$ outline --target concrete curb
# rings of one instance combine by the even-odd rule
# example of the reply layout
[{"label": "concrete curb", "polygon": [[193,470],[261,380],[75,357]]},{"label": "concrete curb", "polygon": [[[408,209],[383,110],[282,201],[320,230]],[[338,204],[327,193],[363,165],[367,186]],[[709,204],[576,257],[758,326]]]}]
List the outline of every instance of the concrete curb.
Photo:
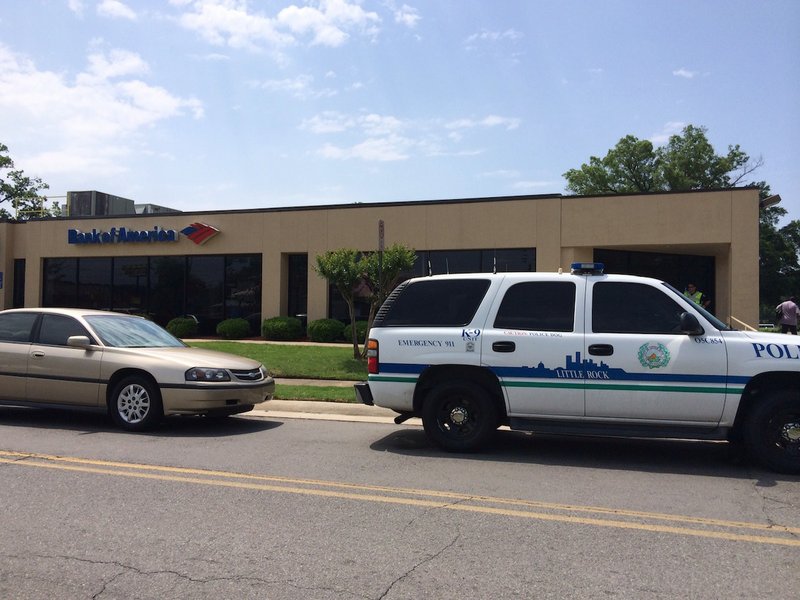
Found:
[{"label": "concrete curb", "polygon": [[[255,410],[242,414],[262,418],[286,418],[301,419],[394,424],[394,418],[398,414],[389,409],[361,404],[311,401],[272,400],[256,405]],[[413,425],[421,425],[421,421],[417,419],[411,419],[405,423]]]}]

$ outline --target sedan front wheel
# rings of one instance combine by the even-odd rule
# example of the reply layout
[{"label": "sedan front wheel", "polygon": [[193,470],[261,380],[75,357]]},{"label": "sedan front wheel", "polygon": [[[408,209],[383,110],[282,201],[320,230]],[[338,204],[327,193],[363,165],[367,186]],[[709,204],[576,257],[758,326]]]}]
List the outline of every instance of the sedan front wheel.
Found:
[{"label": "sedan front wheel", "polygon": [[151,381],[139,376],[133,376],[122,379],[115,387],[109,399],[109,411],[115,423],[124,429],[131,431],[141,431],[150,429],[158,423],[163,418],[163,410],[160,395],[157,387]]}]

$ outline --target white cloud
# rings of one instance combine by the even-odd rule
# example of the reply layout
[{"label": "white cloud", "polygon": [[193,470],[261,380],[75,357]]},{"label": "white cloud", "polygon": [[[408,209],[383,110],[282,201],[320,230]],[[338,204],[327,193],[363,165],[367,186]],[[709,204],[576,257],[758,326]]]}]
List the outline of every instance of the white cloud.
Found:
[{"label": "white cloud", "polygon": [[85,9],[85,2],[82,0],[68,0],[67,4],[69,9],[73,12],[79,16],[82,16]]},{"label": "white cloud", "polygon": [[315,79],[310,75],[300,75],[296,77],[279,80],[252,81],[250,85],[253,87],[273,92],[283,92],[288,93],[299,99],[320,98],[331,97],[337,95],[337,91],[331,88],[315,89],[312,85]]},{"label": "white cloud", "polygon": [[[25,158],[26,171],[36,172],[84,174],[87,179],[119,172],[125,169],[124,159],[136,152],[136,145],[142,142],[141,132],[164,120],[190,114],[197,119],[204,115],[200,101],[178,97],[163,88],[148,84],[137,77],[148,73],[149,67],[137,54],[121,50],[96,52],[89,56],[87,69],[70,80],[66,74],[39,70],[33,62],[0,45],[0,114],[15,116],[2,124],[5,138],[21,148],[19,155]],[[25,141],[36,137],[36,148],[48,148],[43,153],[25,149]]]},{"label": "white cloud", "polygon": [[402,121],[392,116],[385,116],[374,114],[369,114],[360,119],[360,124],[368,135],[385,135],[394,133],[402,129],[403,125]]},{"label": "white cloud", "polygon": [[345,43],[349,37],[348,29],[355,29],[368,35],[376,35],[378,31],[378,25],[381,20],[377,13],[365,11],[360,5],[343,0],[321,0],[318,8],[308,5],[301,7],[293,5],[281,10],[277,16],[277,22],[294,33],[302,35],[312,34],[312,45],[322,45],[336,47]]},{"label": "white cloud", "polygon": [[483,153],[482,149],[452,148],[463,139],[461,131],[468,128],[481,128],[502,127],[508,130],[517,129],[521,120],[491,115],[480,120],[462,119],[447,123],[434,120],[415,121],[402,119],[394,116],[366,113],[352,116],[333,111],[327,111],[302,121],[298,129],[319,135],[347,135],[351,141],[353,137],[364,136],[360,143],[335,144],[328,142],[317,152],[321,157],[332,159],[359,159],[369,161],[390,161],[405,160],[413,154],[424,156],[473,156]]},{"label": "white cloud", "polygon": [[300,129],[317,134],[324,134],[337,133],[356,128],[360,129],[368,136],[383,136],[397,133],[407,125],[397,117],[374,114],[360,115],[355,117],[344,115],[335,111],[326,111],[309,119],[305,119],[300,125]]},{"label": "white cloud", "polygon": [[95,53],[88,56],[89,67],[87,72],[78,76],[84,81],[88,79],[103,80],[132,75],[143,75],[149,73],[149,67],[138,54],[124,50],[114,49],[106,54],[102,53]]},{"label": "white cloud", "polygon": [[697,76],[698,72],[689,70],[684,68],[679,69],[675,70],[671,73],[675,76],[684,78],[691,79]]},{"label": "white cloud", "polygon": [[131,20],[137,20],[137,15],[133,10],[125,4],[119,0],[102,0],[97,6],[97,13],[101,16],[113,18],[119,18]]},{"label": "white cloud", "polygon": [[180,25],[199,34],[203,38],[211,44],[256,50],[265,46],[278,49],[297,43],[300,38],[308,38],[311,45],[338,47],[345,43],[353,33],[374,37],[378,33],[381,20],[377,13],[364,10],[359,3],[346,0],[320,0],[299,6],[293,4],[279,11],[275,17],[252,11],[246,0],[172,0],[172,4],[186,10],[177,18]]},{"label": "white cloud", "polygon": [[405,160],[409,158],[409,150],[415,144],[412,140],[399,136],[392,135],[382,138],[369,138],[362,142],[353,146],[343,148],[327,143],[318,153],[325,158],[347,160],[345,159],[360,159],[366,161],[377,161],[381,162]]},{"label": "white cloud", "polygon": [[236,48],[256,49],[259,43],[265,42],[276,47],[287,45],[293,42],[292,36],[278,32],[273,20],[262,15],[248,13],[247,1],[242,0],[194,0],[190,3],[183,2],[179,5],[191,7],[193,11],[182,14],[178,20],[180,25],[197,33],[208,42],[217,45],[226,45]]},{"label": "white cloud", "polygon": [[421,18],[417,9],[406,4],[404,4],[399,8],[392,8],[395,21],[410,28],[415,28]]},{"label": "white cloud", "polygon": [[655,145],[660,145],[666,143],[672,135],[678,134],[686,127],[686,123],[678,121],[670,122],[665,124],[661,132],[653,135],[648,139]]},{"label": "white cloud", "polygon": [[465,41],[469,47],[477,42],[489,42],[491,43],[505,41],[511,41],[513,42],[523,38],[523,34],[513,29],[509,29],[505,31],[494,31],[482,30],[481,32],[470,35]]},{"label": "white cloud", "polygon": [[517,129],[521,123],[521,119],[502,117],[495,115],[490,115],[482,119],[476,120],[469,118],[464,118],[449,122],[444,126],[448,129],[455,130],[470,129],[478,127],[494,127],[499,126],[504,127],[508,130]]}]

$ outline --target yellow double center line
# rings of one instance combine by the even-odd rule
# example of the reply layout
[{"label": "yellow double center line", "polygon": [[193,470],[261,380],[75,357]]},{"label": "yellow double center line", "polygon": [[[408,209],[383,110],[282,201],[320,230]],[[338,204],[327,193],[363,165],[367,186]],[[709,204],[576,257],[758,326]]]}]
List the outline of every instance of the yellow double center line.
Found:
[{"label": "yellow double center line", "polygon": [[0,450],[0,463],[32,468],[42,468],[85,473],[292,494],[421,507],[553,522],[605,527],[764,544],[800,547],[800,528],[774,524],[765,524],[587,506],[552,503],[429,490],[366,485],[210,470],[140,464]]}]

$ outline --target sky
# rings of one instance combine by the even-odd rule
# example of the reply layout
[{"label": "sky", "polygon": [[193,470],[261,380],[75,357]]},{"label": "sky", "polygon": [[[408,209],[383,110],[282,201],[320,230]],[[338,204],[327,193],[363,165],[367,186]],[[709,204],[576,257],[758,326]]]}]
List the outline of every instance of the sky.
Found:
[{"label": "sky", "polygon": [[800,219],[800,0],[163,0],[4,0],[0,12],[0,138],[17,168],[48,183],[47,198],[63,203],[67,191],[94,190],[186,211],[241,209],[567,193],[563,173],[605,153],[628,134],[662,145],[689,124],[704,128],[718,155],[735,145],[763,164],[747,181],[766,180],[792,219]]}]

